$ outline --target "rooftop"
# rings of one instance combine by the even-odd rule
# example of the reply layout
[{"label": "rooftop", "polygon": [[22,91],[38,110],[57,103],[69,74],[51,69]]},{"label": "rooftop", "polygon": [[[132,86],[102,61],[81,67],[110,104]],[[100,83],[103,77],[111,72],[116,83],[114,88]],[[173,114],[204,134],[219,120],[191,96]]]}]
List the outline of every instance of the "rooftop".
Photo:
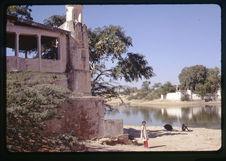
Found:
[{"label": "rooftop", "polygon": [[69,33],[70,35],[70,32],[59,28],[57,27],[53,27],[49,25],[42,24],[37,22],[34,22],[34,21],[21,18],[15,16],[7,15],[7,19],[14,21],[15,26],[16,25],[25,26],[29,26],[37,28],[39,28],[52,31],[56,32],[60,32],[60,33],[68,35]]}]

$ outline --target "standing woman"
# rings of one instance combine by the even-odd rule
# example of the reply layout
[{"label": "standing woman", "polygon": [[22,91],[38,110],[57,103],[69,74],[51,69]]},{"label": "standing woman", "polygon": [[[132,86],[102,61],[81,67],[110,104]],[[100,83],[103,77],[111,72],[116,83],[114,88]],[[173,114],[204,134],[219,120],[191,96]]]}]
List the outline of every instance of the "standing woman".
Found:
[{"label": "standing woman", "polygon": [[144,147],[147,148],[148,148],[148,138],[149,140],[146,128],[145,124],[146,126],[146,121],[142,121],[141,132],[140,138],[141,138],[144,143]]}]

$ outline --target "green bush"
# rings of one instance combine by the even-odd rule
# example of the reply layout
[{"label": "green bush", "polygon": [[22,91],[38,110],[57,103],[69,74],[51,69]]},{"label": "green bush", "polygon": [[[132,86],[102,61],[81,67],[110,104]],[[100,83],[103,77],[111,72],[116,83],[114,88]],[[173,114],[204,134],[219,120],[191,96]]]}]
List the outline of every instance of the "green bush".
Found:
[{"label": "green bush", "polygon": [[181,101],[190,101],[189,95],[187,94],[185,94],[185,95],[181,97]]},{"label": "green bush", "polygon": [[[8,140],[12,140],[7,142],[7,143],[21,149],[19,151],[27,150],[31,150],[35,151],[39,149],[41,145],[42,140],[40,137],[40,131],[43,127],[44,120],[55,118],[59,118],[61,114],[54,113],[53,109],[58,107],[59,104],[72,95],[72,92],[66,88],[54,85],[54,81],[59,77],[53,77],[53,75],[45,75],[41,73],[37,72],[21,72],[17,73],[7,73],[7,108],[6,107],[7,115],[7,129],[6,131]],[[40,141],[36,141],[34,146],[28,142],[26,140],[35,139]],[[22,143],[18,146],[14,140],[21,142]],[[22,135],[25,140],[24,140],[20,140]]]}]

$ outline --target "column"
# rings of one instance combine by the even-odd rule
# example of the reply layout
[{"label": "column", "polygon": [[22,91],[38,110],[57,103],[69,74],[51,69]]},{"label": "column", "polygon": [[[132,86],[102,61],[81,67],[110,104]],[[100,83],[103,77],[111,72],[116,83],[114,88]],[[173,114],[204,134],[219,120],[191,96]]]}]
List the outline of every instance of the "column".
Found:
[{"label": "column", "polygon": [[18,57],[19,53],[19,33],[15,33],[15,56]]},{"label": "column", "polygon": [[41,73],[41,35],[37,35],[37,45],[38,51],[39,65],[39,70]]},{"label": "column", "polygon": [[58,56],[57,60],[60,60],[61,58],[60,47],[61,43],[60,40],[61,40],[59,36],[57,39],[57,56]]},{"label": "column", "polygon": [[19,51],[19,33],[15,33],[15,49],[16,63],[16,68],[18,71],[19,67],[19,61],[18,63],[19,59],[18,61]]}]

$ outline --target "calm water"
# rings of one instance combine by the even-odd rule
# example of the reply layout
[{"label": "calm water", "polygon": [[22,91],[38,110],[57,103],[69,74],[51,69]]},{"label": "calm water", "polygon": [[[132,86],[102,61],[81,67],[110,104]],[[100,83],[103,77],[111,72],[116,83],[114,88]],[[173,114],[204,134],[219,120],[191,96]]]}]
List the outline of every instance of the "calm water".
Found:
[{"label": "calm water", "polygon": [[213,106],[206,106],[204,107],[199,107],[177,108],[167,108],[169,109],[164,108],[160,109],[148,107],[119,107],[121,108],[113,107],[116,109],[113,111],[106,111],[105,114],[105,119],[121,119],[123,120],[123,124],[132,125],[140,125],[143,120],[147,120],[147,126],[162,126],[167,123],[168,123],[174,126],[181,126],[182,123],[184,123],[190,127],[195,127],[216,128],[221,128],[221,107]]}]

